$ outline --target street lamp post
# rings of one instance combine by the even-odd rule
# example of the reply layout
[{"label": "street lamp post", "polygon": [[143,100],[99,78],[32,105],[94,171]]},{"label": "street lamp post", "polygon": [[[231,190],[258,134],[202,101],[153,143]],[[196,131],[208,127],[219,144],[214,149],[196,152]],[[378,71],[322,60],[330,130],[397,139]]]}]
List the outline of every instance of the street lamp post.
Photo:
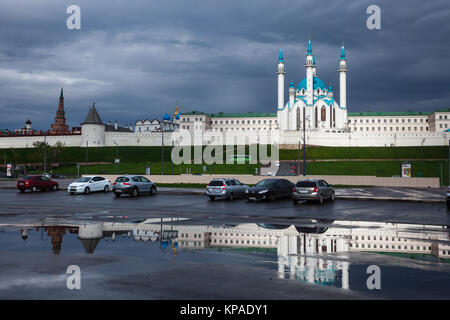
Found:
[{"label": "street lamp post", "polygon": [[113,141],[116,147],[116,151],[115,166],[115,171],[117,175],[118,172],[118,161],[117,163],[118,157],[118,144],[114,141]]},{"label": "street lamp post", "polygon": [[85,160],[85,172],[87,175],[88,171],[88,141],[86,141],[86,153],[85,157],[86,155]]},{"label": "street lamp post", "polygon": [[161,131],[162,129],[161,134],[162,132],[161,136],[162,138],[161,143],[162,141],[161,148],[161,175],[165,174],[164,173],[164,129],[162,125],[161,127]]},{"label": "street lamp post", "polygon": [[306,117],[309,121],[309,116],[307,117],[304,114],[303,121],[303,176],[306,176]]},{"label": "street lamp post", "polygon": [[46,160],[46,136],[44,133],[44,175],[47,171]]},{"label": "street lamp post", "polygon": [[424,152],[423,145],[424,147],[425,137],[422,141],[421,145],[422,159],[422,176],[423,178],[425,176],[424,171],[425,173],[424,168]]}]

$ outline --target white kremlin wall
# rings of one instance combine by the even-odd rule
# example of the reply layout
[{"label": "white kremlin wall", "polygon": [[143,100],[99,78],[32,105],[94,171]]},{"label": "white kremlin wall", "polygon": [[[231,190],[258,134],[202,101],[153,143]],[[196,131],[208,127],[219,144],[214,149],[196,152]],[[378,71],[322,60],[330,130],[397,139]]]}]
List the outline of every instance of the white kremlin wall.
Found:
[{"label": "white kremlin wall", "polygon": [[[337,147],[364,147],[417,146],[440,146],[449,145],[449,136],[444,132],[402,133],[391,134],[393,133],[335,132],[312,131],[306,133],[306,144],[311,145]],[[257,144],[297,145],[300,141],[303,145],[303,131],[285,131],[281,136],[276,129],[270,132],[266,130],[254,131],[250,133],[234,132],[226,132],[226,136],[220,132],[211,132],[202,136],[202,132],[198,132],[193,136],[189,136],[190,131],[182,130],[178,133],[168,132],[164,133],[164,146],[181,145],[210,145]],[[107,146],[161,146],[161,132],[144,132],[140,133],[130,132],[105,132],[96,128],[83,128],[83,135],[49,135],[45,137],[48,144],[54,146],[58,141],[69,147],[85,147],[88,140],[88,147]],[[35,141],[44,142],[44,136],[26,136],[16,137],[0,137],[0,148],[32,148]]]}]

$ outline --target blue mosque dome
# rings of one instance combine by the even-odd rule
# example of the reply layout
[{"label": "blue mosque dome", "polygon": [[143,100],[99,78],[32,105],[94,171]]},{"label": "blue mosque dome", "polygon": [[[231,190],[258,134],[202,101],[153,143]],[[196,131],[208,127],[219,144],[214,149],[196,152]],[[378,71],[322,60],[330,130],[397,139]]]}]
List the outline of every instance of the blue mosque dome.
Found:
[{"label": "blue mosque dome", "polygon": [[331,84],[328,88],[328,92],[333,92],[333,91]]},{"label": "blue mosque dome", "polygon": [[[313,77],[313,90],[315,90],[318,88],[322,89],[323,90],[327,89],[327,87],[323,81],[317,77]],[[305,77],[298,85],[297,88],[299,90],[303,89],[306,90],[307,88],[307,81]]]},{"label": "blue mosque dome", "polygon": [[180,115],[178,113],[176,116],[176,120],[179,120],[180,119]]},{"label": "blue mosque dome", "polygon": [[167,113],[165,113],[163,117],[164,122],[165,121],[169,121],[170,119],[170,115]]}]

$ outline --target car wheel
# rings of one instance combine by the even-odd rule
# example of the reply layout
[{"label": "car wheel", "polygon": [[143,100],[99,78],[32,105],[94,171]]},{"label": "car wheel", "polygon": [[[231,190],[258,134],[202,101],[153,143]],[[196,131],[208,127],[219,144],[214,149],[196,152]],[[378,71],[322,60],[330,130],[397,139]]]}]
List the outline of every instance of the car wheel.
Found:
[{"label": "car wheel", "polygon": [[121,195],[121,193],[115,192],[114,195],[115,193],[115,197],[119,198]]},{"label": "car wheel", "polygon": [[53,185],[52,188],[53,191],[56,191],[58,187],[57,185]]},{"label": "car wheel", "polygon": [[324,200],[323,196],[321,193],[319,200],[318,200],[320,204],[323,204]]},{"label": "car wheel", "polygon": [[23,189],[19,189],[19,190],[22,194],[25,190]]},{"label": "car wheel", "polygon": [[232,201],[233,199],[234,201],[234,197],[233,193],[230,193],[230,197],[229,195],[228,200]]},{"label": "car wheel", "polygon": [[90,188],[88,187],[86,187],[84,191],[85,194],[90,194]]},{"label": "car wheel", "polygon": [[270,193],[268,196],[269,201],[272,202],[275,200],[275,197],[273,193]]},{"label": "car wheel", "polygon": [[104,188],[104,192],[108,193],[110,190],[108,185],[107,184]]},{"label": "car wheel", "polygon": [[214,201],[215,200],[215,196],[209,196],[210,200],[210,201]]},{"label": "car wheel", "polygon": [[333,192],[331,198],[332,201],[336,200],[335,199],[335,192]]},{"label": "car wheel", "polygon": [[137,188],[134,188],[132,192],[132,196],[134,197],[138,197],[139,196],[139,192]]},{"label": "car wheel", "polygon": [[299,200],[295,199],[293,199],[293,202],[296,206],[298,204]]},{"label": "car wheel", "polygon": [[37,187],[35,186],[34,185],[31,189],[31,192],[36,192],[37,191]]},{"label": "car wheel", "polygon": [[150,190],[150,193],[151,195],[156,193],[156,187],[154,186],[152,186]]},{"label": "car wheel", "polygon": [[70,192],[71,195],[74,195],[76,193],[74,192]]}]

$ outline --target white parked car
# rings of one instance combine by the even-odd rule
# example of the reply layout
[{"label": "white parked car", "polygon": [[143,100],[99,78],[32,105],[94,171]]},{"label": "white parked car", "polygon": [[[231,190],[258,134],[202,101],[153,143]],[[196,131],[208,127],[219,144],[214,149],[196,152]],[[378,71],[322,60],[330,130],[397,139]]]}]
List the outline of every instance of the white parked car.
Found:
[{"label": "white parked car", "polygon": [[112,186],[111,182],[103,177],[99,176],[83,176],[69,185],[68,187],[68,191],[70,194],[81,193],[88,194],[94,192],[101,191],[108,192],[112,190]]}]

